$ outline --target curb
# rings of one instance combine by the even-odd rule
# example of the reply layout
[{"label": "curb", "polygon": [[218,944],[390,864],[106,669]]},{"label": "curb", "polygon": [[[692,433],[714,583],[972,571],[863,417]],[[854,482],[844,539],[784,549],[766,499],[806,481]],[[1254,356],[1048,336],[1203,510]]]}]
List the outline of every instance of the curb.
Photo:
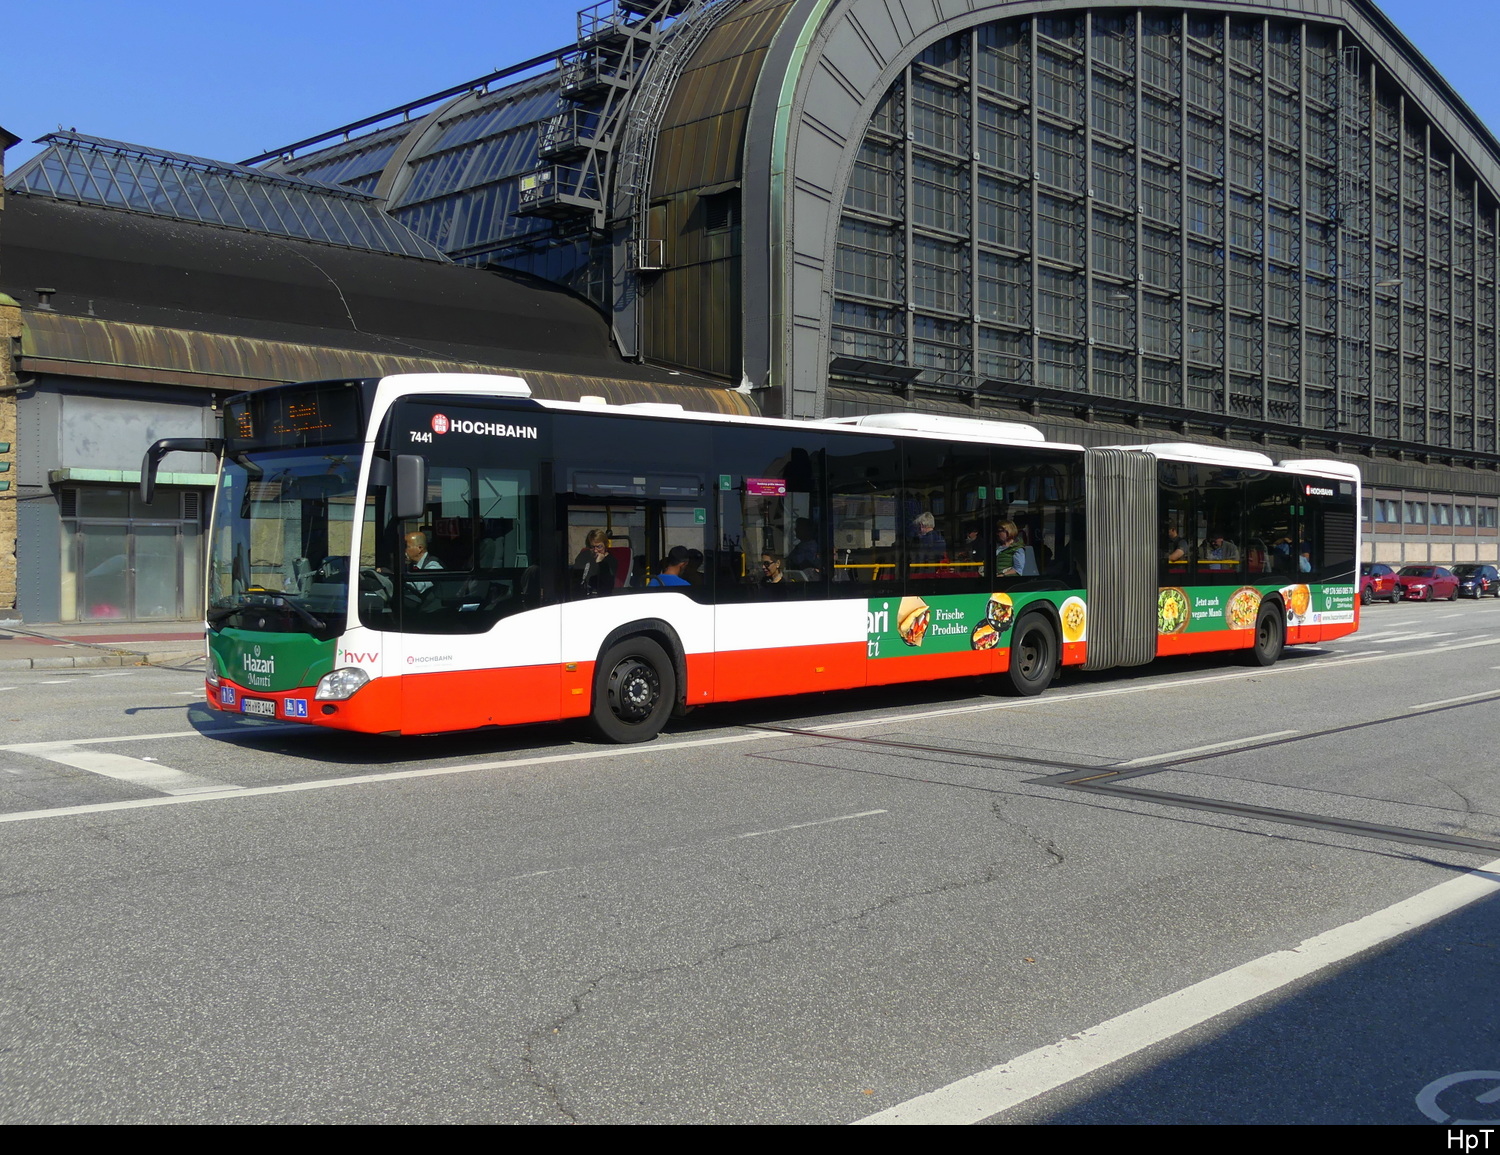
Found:
[{"label": "curb", "polygon": [[81,656],[66,656],[23,658],[0,658],[0,671],[47,670],[99,667],[144,667],[170,664],[174,665],[202,659],[204,655],[199,651],[150,654],[135,652],[127,652]]}]

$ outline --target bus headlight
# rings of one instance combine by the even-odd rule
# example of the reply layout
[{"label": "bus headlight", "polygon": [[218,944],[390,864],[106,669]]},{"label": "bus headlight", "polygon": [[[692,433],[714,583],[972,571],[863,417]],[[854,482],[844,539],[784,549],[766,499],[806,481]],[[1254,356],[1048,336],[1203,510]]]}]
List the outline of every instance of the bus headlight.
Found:
[{"label": "bus headlight", "polygon": [[351,667],[335,670],[321,679],[316,689],[315,700],[327,700],[341,701],[349,698],[370,680],[368,674],[360,668]]}]

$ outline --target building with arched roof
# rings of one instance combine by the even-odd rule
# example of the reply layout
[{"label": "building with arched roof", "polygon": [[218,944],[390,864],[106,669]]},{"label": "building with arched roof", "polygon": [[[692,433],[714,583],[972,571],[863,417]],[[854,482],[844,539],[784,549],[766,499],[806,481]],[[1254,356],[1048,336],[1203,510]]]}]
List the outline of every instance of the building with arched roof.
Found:
[{"label": "building with arched roof", "polygon": [[1394,25],[1368,0],[1165,3],[943,0],[612,0],[580,12],[574,45],[401,114],[409,119],[254,160],[275,171],[383,190],[390,213],[461,261],[525,269],[581,291],[608,314],[622,355],[696,371],[753,390],[762,411],[802,418],[905,407],[1010,416],[1019,407],[1043,425],[1088,443],[1179,436],[1301,446],[1359,461],[1369,485],[1367,553],[1389,560],[1494,560],[1499,458],[1496,361],[1500,143]]}]

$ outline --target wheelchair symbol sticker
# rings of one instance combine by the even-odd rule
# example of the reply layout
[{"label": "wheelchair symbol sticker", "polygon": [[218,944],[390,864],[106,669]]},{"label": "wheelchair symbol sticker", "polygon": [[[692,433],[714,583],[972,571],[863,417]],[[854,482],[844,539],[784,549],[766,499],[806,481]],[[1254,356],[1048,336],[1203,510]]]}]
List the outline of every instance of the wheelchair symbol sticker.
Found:
[{"label": "wheelchair symbol sticker", "polygon": [[[1437,1123],[1456,1126],[1494,1124],[1500,1124],[1500,1077],[1500,1071],[1476,1070],[1447,1075],[1428,1084],[1416,1097],[1416,1103],[1423,1114]],[[1446,1103],[1466,1113],[1487,1116],[1470,1118],[1453,1115],[1437,1101],[1442,1092],[1465,1083],[1475,1083],[1474,1087],[1446,1096]],[[1479,1105],[1477,1110],[1472,1110],[1472,1105]]]}]

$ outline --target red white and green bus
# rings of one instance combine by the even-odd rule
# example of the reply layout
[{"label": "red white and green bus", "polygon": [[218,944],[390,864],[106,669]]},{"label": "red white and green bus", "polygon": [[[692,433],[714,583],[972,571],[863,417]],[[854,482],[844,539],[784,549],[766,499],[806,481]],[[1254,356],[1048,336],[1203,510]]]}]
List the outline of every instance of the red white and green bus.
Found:
[{"label": "red white and green bus", "polygon": [[220,711],[360,732],[416,734],[580,718],[609,741],[654,738],[675,711],[751,698],[980,675],[1019,695],[1040,693],[1065,665],[1094,669],[1142,664],[1160,656],[1226,651],[1270,665],[1288,644],[1326,642],[1356,629],[1359,472],[1345,462],[1291,459],[1187,442],[1092,448],[1052,442],[1027,424],[904,412],[807,422],[687,412],[672,404],[541,401],[515,376],[427,374],[279,386],[230,399],[222,440],[160,441],[146,455],[141,488],[149,492],[162,455],[180,449],[221,455],[207,572],[207,702]]}]

